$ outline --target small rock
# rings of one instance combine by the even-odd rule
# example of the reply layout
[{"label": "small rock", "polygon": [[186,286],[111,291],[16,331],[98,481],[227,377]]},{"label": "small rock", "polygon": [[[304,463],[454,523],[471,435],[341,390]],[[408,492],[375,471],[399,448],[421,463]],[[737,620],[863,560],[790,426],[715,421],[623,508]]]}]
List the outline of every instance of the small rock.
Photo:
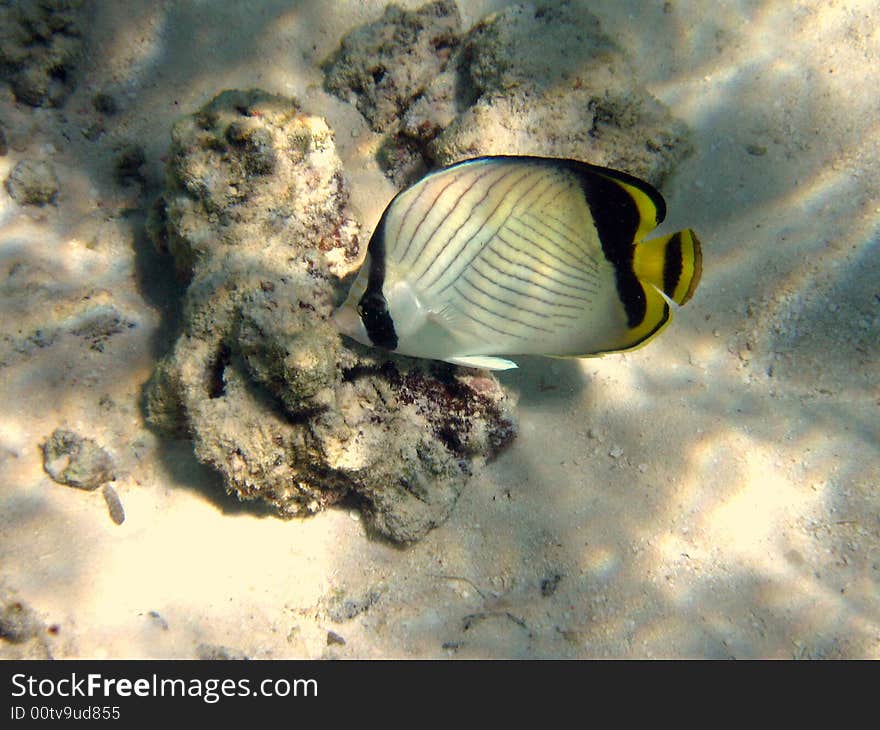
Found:
[{"label": "small rock", "polygon": [[345,639],[340,635],[333,631],[328,630],[327,635],[327,645],[345,645],[346,643]]},{"label": "small rock", "polygon": [[154,610],[148,611],[148,616],[153,622],[157,627],[166,632],[169,628],[168,624],[165,618],[158,612]]},{"label": "small rock", "polygon": [[608,452],[610,457],[616,459],[620,458],[623,454],[623,448],[619,446],[613,446]]},{"label": "small rock", "polygon": [[198,645],[196,651],[199,659],[208,661],[229,660],[246,660],[249,658],[240,651],[221,645],[209,644],[204,643]]},{"label": "small rock", "polygon": [[43,446],[44,470],[58,483],[89,490],[95,489],[102,484],[115,479],[114,468],[111,456],[93,440],[64,429],[57,429]]},{"label": "small rock", "polygon": [[562,577],[560,573],[555,573],[550,576],[542,579],[540,585],[540,589],[542,597],[549,597],[555,593]]},{"label": "small rock", "polygon": [[34,205],[42,207],[48,204],[55,204],[59,189],[59,183],[53,166],[46,161],[22,160],[15,167],[5,183],[6,190],[13,199],[21,205]]},{"label": "small rock", "polygon": [[111,519],[115,524],[120,525],[124,523],[125,519],[125,515],[122,503],[115,489],[110,484],[105,484],[102,491]]},{"label": "small rock", "polygon": [[38,632],[40,625],[33,611],[25,604],[17,600],[9,600],[0,605],[0,636],[10,642],[16,644],[25,642],[34,637]]},{"label": "small rock", "polygon": [[341,595],[335,597],[329,601],[326,607],[326,611],[329,618],[333,621],[339,623],[350,620],[359,615],[365,612],[375,604],[381,596],[381,591],[374,588],[354,597]]}]

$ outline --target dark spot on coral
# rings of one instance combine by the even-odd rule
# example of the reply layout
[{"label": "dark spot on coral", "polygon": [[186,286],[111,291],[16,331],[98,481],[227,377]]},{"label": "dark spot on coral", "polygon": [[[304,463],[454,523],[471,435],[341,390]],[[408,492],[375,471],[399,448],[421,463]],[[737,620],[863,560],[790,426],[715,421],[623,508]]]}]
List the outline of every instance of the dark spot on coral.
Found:
[{"label": "dark spot on coral", "polygon": [[230,349],[226,343],[222,343],[218,349],[211,366],[209,397],[213,399],[225,395],[225,384],[224,375],[226,367],[229,365],[231,356]]},{"label": "dark spot on coral", "polygon": [[224,136],[228,142],[234,146],[244,146],[247,140],[248,129],[244,123],[236,122],[232,122],[227,128]]},{"label": "dark spot on coral", "polygon": [[151,213],[153,225],[151,231],[153,234],[152,238],[157,248],[162,255],[170,255],[168,231],[168,220],[167,203],[164,196],[160,196],[155,199],[152,208]]},{"label": "dark spot on coral", "polygon": [[440,424],[435,430],[434,433],[446,447],[446,448],[454,453],[459,454],[463,453],[464,449],[458,432],[465,427],[464,421],[460,419],[450,419]]},{"label": "dark spot on coral", "polygon": [[146,155],[143,147],[135,144],[126,146],[121,150],[116,162],[116,178],[119,183],[123,185],[133,182],[141,184],[145,182],[145,178],[143,173],[142,168],[146,162]]},{"label": "dark spot on coral", "polygon": [[562,575],[558,573],[553,573],[552,575],[542,579],[540,583],[540,589],[542,597],[548,597],[554,594],[562,577]]},{"label": "dark spot on coral", "polygon": [[222,140],[212,136],[205,140],[204,145],[205,149],[217,152],[225,152],[225,147]]},{"label": "dark spot on coral", "polygon": [[203,109],[194,114],[195,121],[199,128],[205,130],[209,130],[217,124],[218,116],[215,112]]},{"label": "dark spot on coral", "polygon": [[246,171],[253,175],[266,175],[273,171],[276,163],[271,134],[264,128],[256,128],[240,122],[234,122],[227,127],[224,137],[227,143],[233,147],[242,150],[242,161]]},{"label": "dark spot on coral", "polygon": [[432,426],[434,436],[452,453],[462,457],[468,454],[466,443],[471,427],[471,417],[488,405],[486,399],[470,390],[455,378],[453,367],[442,364],[435,368],[433,375],[428,375],[419,369],[412,370],[404,376],[399,395],[401,402],[407,404],[417,403],[420,412],[428,418]]},{"label": "dark spot on coral", "polygon": [[446,36],[443,36],[432,39],[431,45],[434,49],[439,51],[454,48],[457,44],[457,39]]},{"label": "dark spot on coral", "polygon": [[396,366],[391,361],[387,361],[381,365],[372,365],[360,364],[343,370],[342,375],[344,382],[352,382],[360,378],[374,375],[378,375],[387,380],[395,387],[400,385],[401,380],[399,372]]},{"label": "dark spot on coral", "polygon": [[118,105],[114,97],[106,93],[97,93],[92,100],[93,106],[99,113],[111,116],[116,114],[119,110]]},{"label": "dark spot on coral", "polygon": [[384,173],[389,176],[398,187],[404,187],[414,182],[425,174],[430,166],[423,152],[423,145],[429,138],[417,140],[401,133],[387,136],[376,151],[376,159]]}]

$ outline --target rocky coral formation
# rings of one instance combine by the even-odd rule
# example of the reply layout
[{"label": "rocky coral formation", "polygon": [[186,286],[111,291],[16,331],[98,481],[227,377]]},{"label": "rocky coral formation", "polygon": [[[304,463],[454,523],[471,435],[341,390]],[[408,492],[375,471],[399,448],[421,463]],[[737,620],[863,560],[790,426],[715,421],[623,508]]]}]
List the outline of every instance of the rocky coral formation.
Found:
[{"label": "rocky coral formation", "polygon": [[[445,39],[443,47],[455,49],[438,71],[438,58],[430,43],[414,42],[398,29],[412,21],[413,14],[387,12],[378,23],[353,31],[343,42],[343,50],[325,65],[327,88],[345,98],[351,97],[369,120],[368,109],[399,109],[380,129],[389,135],[381,158],[390,176],[401,186],[429,168],[484,154],[523,154],[568,157],[622,169],[659,185],[690,148],[687,128],[638,83],[623,51],[600,30],[598,19],[579,3],[534,2],[515,5],[484,19],[461,38]],[[410,80],[405,100],[392,94],[397,85],[362,83],[363,69],[385,68],[388,56],[394,58],[395,77]],[[364,37],[385,39],[382,45],[361,42]],[[435,7],[434,3],[417,12],[422,15]]]},{"label": "rocky coral formation", "polygon": [[397,126],[403,113],[445,67],[461,33],[461,19],[454,0],[440,0],[428,4],[416,11],[407,11],[390,4],[380,20],[357,29],[344,38],[338,51],[324,65],[327,89],[344,98],[349,95],[375,131],[385,131],[390,126]]},{"label": "rocky coral formation", "polygon": [[1,0],[0,5],[0,75],[8,79],[17,100],[32,106],[55,106],[61,103],[72,88],[72,74],[82,43],[84,13],[88,6],[83,0]]},{"label": "rocky coral formation", "polygon": [[510,401],[493,376],[402,358],[389,358],[378,351],[343,341],[328,320],[341,295],[339,277],[353,269],[361,252],[361,232],[347,210],[347,195],[331,132],[322,119],[304,113],[293,100],[254,91],[227,91],[175,126],[165,194],[153,223],[154,238],[173,255],[179,272],[188,281],[182,331],[170,355],[160,363],[147,392],[148,415],[155,425],[191,434],[197,458],[219,470],[228,489],[243,499],[264,499],[285,516],[311,514],[349,495],[361,504],[373,528],[398,542],[416,540],[448,516],[474,464],[496,453],[515,435]]}]

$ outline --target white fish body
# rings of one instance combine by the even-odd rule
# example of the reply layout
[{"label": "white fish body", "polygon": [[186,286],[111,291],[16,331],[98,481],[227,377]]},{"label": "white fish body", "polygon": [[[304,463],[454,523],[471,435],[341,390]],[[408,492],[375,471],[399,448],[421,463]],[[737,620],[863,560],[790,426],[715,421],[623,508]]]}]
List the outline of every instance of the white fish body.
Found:
[{"label": "white fish body", "polygon": [[460,163],[431,173],[395,197],[386,209],[369,244],[368,253],[345,303],[333,317],[340,331],[362,343],[413,356],[490,369],[507,369],[517,365],[498,355],[535,354],[558,356],[586,356],[633,348],[653,337],[671,318],[667,298],[680,303],[688,299],[699,279],[699,243],[690,230],[634,245],[664,217],[663,199],[652,187],[626,174],[569,160],[526,157],[484,157]]}]

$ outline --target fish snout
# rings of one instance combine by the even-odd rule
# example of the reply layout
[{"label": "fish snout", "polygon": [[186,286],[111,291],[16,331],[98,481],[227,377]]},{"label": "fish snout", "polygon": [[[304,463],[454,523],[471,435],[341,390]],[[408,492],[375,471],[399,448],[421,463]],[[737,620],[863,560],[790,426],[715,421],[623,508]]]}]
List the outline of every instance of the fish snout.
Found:
[{"label": "fish snout", "polygon": [[340,333],[350,337],[364,344],[370,344],[365,328],[356,308],[351,301],[347,301],[335,311],[331,317],[331,322]]}]

